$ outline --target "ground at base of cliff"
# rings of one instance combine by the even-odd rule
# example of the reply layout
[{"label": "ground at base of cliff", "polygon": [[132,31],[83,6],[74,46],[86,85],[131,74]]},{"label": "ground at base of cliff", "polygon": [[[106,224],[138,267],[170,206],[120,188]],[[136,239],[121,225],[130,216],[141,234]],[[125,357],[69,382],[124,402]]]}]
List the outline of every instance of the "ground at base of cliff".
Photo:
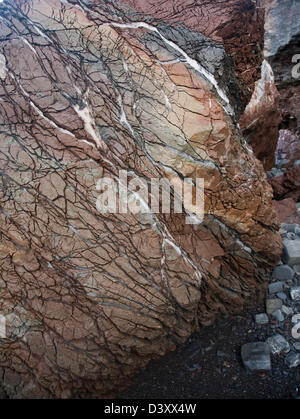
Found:
[{"label": "ground at base of cliff", "polygon": [[246,369],[242,362],[241,355],[241,346],[247,343],[260,341],[265,342],[267,338],[274,335],[274,329],[286,337],[292,333],[288,324],[280,330],[271,322],[266,325],[256,325],[255,316],[259,311],[255,310],[246,312],[238,316],[227,316],[219,318],[213,326],[203,328],[200,333],[192,336],[185,344],[178,347],[176,351],[169,353],[160,359],[150,362],[146,368],[134,378],[130,387],[118,396],[119,399],[211,399],[291,399],[300,398],[300,366],[290,369],[286,364],[284,354],[271,356],[272,370],[262,373]]}]

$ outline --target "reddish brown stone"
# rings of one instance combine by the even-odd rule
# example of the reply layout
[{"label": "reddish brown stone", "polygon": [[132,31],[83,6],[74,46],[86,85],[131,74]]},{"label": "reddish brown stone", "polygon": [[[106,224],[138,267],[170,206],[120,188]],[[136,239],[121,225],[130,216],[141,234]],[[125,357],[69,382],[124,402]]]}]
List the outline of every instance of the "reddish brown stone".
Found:
[{"label": "reddish brown stone", "polygon": [[[247,145],[236,123],[236,116],[227,102],[222,86],[239,90],[234,78],[228,83],[228,73],[233,70],[221,46],[193,32],[166,25],[146,26],[140,16],[126,13],[112,1],[79,2],[52,0],[9,0],[1,4],[0,109],[1,120],[0,191],[0,312],[7,322],[7,338],[1,340],[0,363],[4,387],[11,397],[106,397],[128,385],[130,377],[153,359],[173,349],[203,325],[211,324],[220,313],[235,313],[261,300],[272,268],[280,259],[282,248],[278,220],[272,204],[272,190],[261,165]],[[138,177],[147,180],[165,178],[182,186],[184,177],[205,179],[204,220],[196,225],[187,225],[185,215],[195,211],[190,202],[184,202],[185,214],[100,212],[96,204],[100,193],[96,184],[104,177],[115,180],[121,170],[127,170],[131,179]],[[200,64],[219,76],[216,81],[192,60],[199,53],[202,57]],[[222,16],[224,5],[216,9],[219,30],[225,26]],[[136,195],[128,193],[133,201]]]},{"label": "reddish brown stone", "polygon": [[277,161],[285,159],[289,161],[281,167],[287,168],[291,168],[296,161],[300,159],[300,136],[294,133],[287,129],[281,129],[279,132],[278,147],[277,145],[276,156]]},{"label": "reddish brown stone", "polygon": [[282,176],[270,178],[269,181],[273,189],[275,199],[278,200],[285,198],[293,198],[295,202],[300,202],[300,165],[299,165],[289,169],[288,168]]},{"label": "reddish brown stone", "polygon": [[276,200],[273,201],[277,215],[281,223],[285,223],[289,224],[294,223],[300,224],[300,218],[297,214],[297,210],[295,202],[292,198],[287,198],[280,201],[276,201]]},{"label": "reddish brown stone", "polygon": [[254,89],[254,85],[260,76],[260,67],[263,59],[264,27],[264,9],[262,0],[229,0],[225,1],[187,0],[159,1],[153,2],[145,0],[121,0],[121,3],[127,4],[135,10],[163,20],[174,25],[185,25],[195,31],[223,44],[227,53],[231,55],[234,59],[236,67],[236,71],[242,87],[242,97],[245,106],[249,101]]},{"label": "reddish brown stone", "polygon": [[240,124],[247,141],[252,148],[256,156],[262,163],[266,171],[271,170],[275,165],[275,154],[277,146],[279,131],[279,127],[281,120],[281,113],[279,109],[279,95],[274,82],[274,78],[272,70],[268,63],[264,61],[262,69],[262,78],[256,82],[255,89],[250,102],[247,106],[240,120]]}]

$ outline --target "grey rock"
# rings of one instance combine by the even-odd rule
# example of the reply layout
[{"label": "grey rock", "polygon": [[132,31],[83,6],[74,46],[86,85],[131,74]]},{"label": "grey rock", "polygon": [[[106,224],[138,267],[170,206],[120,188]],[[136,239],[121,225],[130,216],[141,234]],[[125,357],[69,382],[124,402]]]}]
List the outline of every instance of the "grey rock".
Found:
[{"label": "grey rock", "polygon": [[299,228],[299,225],[294,223],[295,224],[287,224],[286,227],[286,231],[288,232],[295,233],[296,228]]},{"label": "grey rock", "polygon": [[295,300],[300,300],[300,286],[295,286],[291,288],[290,293],[292,299]]},{"label": "grey rock", "polygon": [[273,317],[280,322],[284,321],[284,317],[282,311],[280,309],[276,309],[278,310],[275,310],[272,314]]},{"label": "grey rock", "polygon": [[266,310],[267,314],[271,314],[275,311],[279,309],[281,309],[282,305],[282,300],[281,300],[277,298],[275,299],[267,299],[266,302]]},{"label": "grey rock", "polygon": [[285,263],[291,266],[291,265],[295,265],[300,264],[300,240],[290,240],[284,239],[286,240],[283,240],[284,249],[283,254],[283,258],[282,258]]},{"label": "grey rock", "polygon": [[287,57],[291,57],[299,52],[299,29],[300,13],[299,2],[296,0],[281,0],[269,2],[269,6],[266,11],[265,24],[264,55],[274,70],[274,74],[276,85],[280,88],[285,86],[294,85],[297,83],[298,79],[294,77],[290,67],[290,61]]},{"label": "grey rock", "polygon": [[297,239],[297,235],[293,232],[288,232],[283,235],[281,236],[285,239],[290,240],[295,240]]},{"label": "grey rock", "polygon": [[296,351],[300,351],[300,342],[297,342],[293,344],[294,347]]},{"label": "grey rock", "polygon": [[268,288],[270,294],[273,294],[278,293],[282,291],[283,291],[283,282],[282,282],[278,281],[280,282],[271,283]]},{"label": "grey rock", "polygon": [[292,315],[294,311],[293,310],[293,309],[284,305],[282,305],[281,311],[287,316],[288,316]]},{"label": "grey rock", "polygon": [[269,323],[269,319],[267,314],[265,313],[260,313],[255,316],[255,320],[256,324],[261,325],[267,324]]},{"label": "grey rock", "polygon": [[300,313],[298,313],[297,310],[295,316],[293,316],[291,320],[293,324],[298,324],[299,320]]},{"label": "grey rock", "polygon": [[291,280],[293,277],[295,273],[293,269],[289,266],[285,264],[282,265],[278,266],[277,265],[274,269],[272,275],[273,278],[276,279],[283,281]]},{"label": "grey rock", "polygon": [[289,368],[294,368],[300,365],[300,353],[289,353],[285,359],[285,361]]},{"label": "grey rock", "polygon": [[283,292],[279,292],[278,294],[277,292],[277,297],[284,301],[287,299],[287,295]]},{"label": "grey rock", "polygon": [[273,336],[268,338],[265,342],[269,345],[271,353],[274,355],[276,355],[282,353],[282,352],[287,353],[290,351],[290,346],[286,339],[281,335],[279,334],[277,334]]},{"label": "grey rock", "polygon": [[243,345],[241,349],[241,354],[242,360],[245,366],[246,367],[253,371],[267,371],[271,370],[270,348],[268,344],[264,342],[256,342],[252,343],[248,343]]}]

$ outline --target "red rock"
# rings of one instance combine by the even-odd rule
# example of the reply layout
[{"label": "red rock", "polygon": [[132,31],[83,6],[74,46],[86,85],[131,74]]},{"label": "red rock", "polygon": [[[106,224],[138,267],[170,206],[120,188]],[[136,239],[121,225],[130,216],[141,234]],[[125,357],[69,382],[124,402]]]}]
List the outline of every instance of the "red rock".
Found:
[{"label": "red rock", "polygon": [[278,144],[276,152],[276,160],[279,161],[285,159],[289,162],[283,165],[284,168],[291,168],[296,160],[300,160],[300,135],[295,134],[287,129],[281,129],[279,132]]},{"label": "red rock", "polygon": [[281,121],[281,113],[279,109],[279,95],[275,85],[273,72],[268,62],[264,60],[262,68],[262,76],[260,80],[255,83],[255,89],[250,102],[247,106],[240,120],[240,124],[247,141],[252,148],[256,156],[262,163],[266,171],[271,170],[275,165],[275,153],[277,148],[277,144],[279,132],[279,125]]},{"label": "red rock", "polygon": [[[262,300],[272,268],[280,259],[282,248],[278,220],[272,204],[272,191],[262,166],[248,147],[236,123],[237,118],[221,86],[240,92],[229,61],[220,45],[193,32],[166,25],[154,26],[132,23],[143,17],[126,14],[113,1],[79,2],[52,0],[9,0],[0,5],[1,14],[0,27],[2,52],[0,74],[1,156],[0,223],[0,311],[7,321],[8,338],[1,340],[0,362],[2,378],[12,397],[110,397],[129,383],[129,379],[152,359],[172,350],[205,324],[211,324],[220,313],[236,313]],[[188,225],[184,214],[100,213],[96,204],[99,198],[98,181],[104,177],[112,179],[118,178],[120,170],[128,170],[130,179],[141,178],[149,182],[165,178],[181,186],[184,178],[203,178],[205,182],[204,218],[202,224]],[[230,10],[223,5],[209,11],[219,22],[215,33],[227,28],[229,37]],[[256,11],[248,1],[235,3],[248,16]],[[191,203],[184,202],[185,212],[198,211],[201,204],[194,210]],[[193,61],[198,53],[202,58],[201,63]]]},{"label": "red rock", "polygon": [[254,85],[260,76],[260,67],[263,59],[262,53],[264,40],[264,9],[262,0],[228,0],[225,2],[198,0],[195,4],[195,0],[184,0],[162,1],[151,2],[146,0],[121,0],[121,3],[126,4],[139,12],[147,14],[163,20],[174,25],[183,23],[194,31],[199,32],[216,41],[223,44],[227,53],[231,55],[234,59],[236,67],[236,71],[242,87],[242,98],[245,106],[249,101],[254,89]]},{"label": "red rock", "polygon": [[291,161],[284,167],[290,167],[295,160],[299,159],[300,151],[300,110],[299,106],[300,98],[299,71],[296,66],[299,52],[300,34],[299,21],[300,13],[299,2],[292,0],[268,0],[265,5],[266,9],[265,18],[265,42],[264,55],[272,67],[275,79],[275,84],[280,94],[279,107],[283,118],[280,128],[281,128],[277,153],[279,157],[284,156]]},{"label": "red rock", "polygon": [[299,142],[300,130],[300,109],[299,105],[300,97],[300,85],[292,86],[285,87],[284,86],[280,88],[280,108],[282,112],[283,117],[283,121],[281,127],[290,131],[298,136],[298,140]]},{"label": "red rock", "polygon": [[275,199],[278,200],[285,198],[293,198],[295,202],[300,202],[300,164],[290,169],[287,169],[283,175],[278,177],[269,178],[269,182],[273,189]]},{"label": "red rock", "polygon": [[285,223],[290,224],[295,223],[300,224],[300,218],[297,214],[297,210],[295,202],[292,198],[287,198],[280,201],[276,201],[276,200],[273,201],[277,215],[281,223]]}]

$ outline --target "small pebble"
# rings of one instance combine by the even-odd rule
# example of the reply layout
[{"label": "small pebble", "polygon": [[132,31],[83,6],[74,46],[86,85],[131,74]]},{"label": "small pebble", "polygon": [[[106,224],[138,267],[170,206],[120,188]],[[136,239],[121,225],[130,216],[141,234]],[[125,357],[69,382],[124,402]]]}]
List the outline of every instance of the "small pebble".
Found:
[{"label": "small pebble", "polygon": [[267,324],[269,323],[269,319],[267,314],[265,313],[260,313],[255,316],[255,320],[256,324],[261,325]]},{"label": "small pebble", "polygon": [[283,305],[281,309],[281,311],[287,316],[289,316],[294,313],[293,309],[284,305]]},{"label": "small pebble", "polygon": [[283,282],[279,281],[277,282],[271,283],[268,288],[270,294],[273,294],[278,293],[282,291],[283,291]]},{"label": "small pebble", "polygon": [[294,286],[296,287],[292,287],[290,291],[291,298],[294,300],[300,300],[300,286]]},{"label": "small pebble", "polygon": [[281,309],[282,305],[282,301],[279,299],[267,299],[266,302],[266,310],[267,314],[271,314],[278,309]]},{"label": "small pebble", "polygon": [[281,264],[283,265],[276,266],[273,271],[272,276],[275,280],[276,279],[284,281],[291,280],[293,277],[295,273],[295,271],[289,266],[285,264]]},{"label": "small pebble", "polygon": [[278,294],[277,292],[277,297],[284,301],[285,300],[287,299],[287,295],[283,292],[279,292]]},{"label": "small pebble", "polygon": [[245,366],[249,369],[253,371],[255,370],[258,371],[271,370],[270,349],[269,345],[264,342],[254,342],[252,343],[248,343],[243,345],[241,349],[241,354],[242,360]]},{"label": "small pebble", "polygon": [[285,361],[289,368],[294,368],[300,365],[300,353],[289,353],[285,359]]},{"label": "small pebble", "polygon": [[284,319],[285,319],[283,314],[281,310],[279,309],[275,310],[272,314],[272,316],[280,322],[284,321]]},{"label": "small pebble", "polygon": [[290,346],[286,339],[281,335],[279,334],[277,334],[267,339],[266,341],[270,348],[272,354],[275,355],[282,353],[280,352],[288,353],[290,350]]}]

